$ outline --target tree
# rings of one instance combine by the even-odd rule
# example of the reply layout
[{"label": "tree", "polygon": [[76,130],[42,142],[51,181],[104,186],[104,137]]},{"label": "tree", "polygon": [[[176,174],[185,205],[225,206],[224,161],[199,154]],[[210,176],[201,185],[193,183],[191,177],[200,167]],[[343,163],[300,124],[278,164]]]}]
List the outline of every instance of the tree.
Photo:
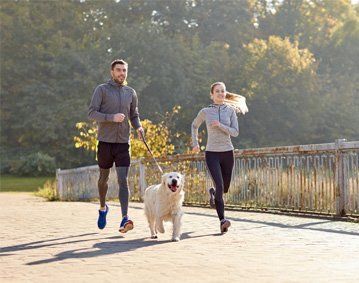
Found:
[{"label": "tree", "polygon": [[241,125],[243,135],[248,138],[241,143],[261,146],[295,144],[305,143],[311,140],[313,125],[313,114],[316,110],[315,96],[316,88],[316,69],[313,56],[308,50],[299,48],[297,43],[293,44],[287,39],[272,36],[267,40],[256,39],[245,47],[246,52],[243,56],[243,64],[240,72],[241,76],[237,83],[242,85],[242,94],[249,98],[250,111],[246,116],[245,123]]},{"label": "tree", "polygon": [[[1,142],[6,148],[10,148],[34,151],[43,151],[55,157],[59,166],[78,164],[82,159],[73,157],[72,137],[75,131],[73,124],[74,119],[79,121],[86,113],[85,102],[83,98],[83,93],[91,93],[93,86],[89,85],[87,81],[99,76],[96,60],[98,56],[98,35],[93,29],[95,24],[84,20],[85,5],[73,1],[57,2],[43,2],[28,1],[24,2],[1,2],[1,64],[2,68],[1,77],[1,103],[2,107],[1,116]],[[87,156],[81,156],[85,161]]]},{"label": "tree", "polygon": [[[129,84],[138,94],[141,119],[149,119],[155,126],[163,122],[169,132],[181,134],[169,142],[175,146],[174,153],[185,152],[188,147],[191,122],[200,109],[210,103],[208,86],[215,81],[225,81],[228,90],[247,96],[250,112],[244,117],[240,117],[241,134],[239,139],[234,139],[236,145],[249,147],[299,143],[324,142],[339,137],[356,138],[358,119],[358,65],[355,59],[358,55],[357,9],[347,0],[330,1],[314,0],[213,0],[73,1],[51,2],[30,0],[26,1],[2,1],[0,5],[1,69],[0,96],[1,104],[1,154],[17,160],[19,156],[40,152],[56,158],[57,165],[63,168],[91,164],[93,160],[88,151],[75,149],[72,138],[77,134],[76,123],[87,119],[87,109],[94,88],[109,78],[109,64],[113,59],[122,58],[129,62]],[[181,113],[170,124],[165,112],[171,113],[174,105],[181,105]]]},{"label": "tree", "polygon": [[319,71],[321,83],[321,94],[323,106],[323,110],[320,114],[321,127],[318,127],[317,134],[321,141],[330,140],[342,137],[349,139],[357,140],[359,136],[358,126],[359,122],[359,65],[354,58],[359,58],[359,17],[355,16],[347,20],[333,35],[327,47],[322,49],[321,58],[321,63],[319,66]]},{"label": "tree", "polygon": [[258,1],[263,5],[257,5],[256,10],[261,11],[258,18],[258,25],[260,30],[263,34],[263,39],[271,35],[276,35],[283,38],[288,37],[292,42],[297,41],[300,48],[308,48],[313,54],[317,55],[321,47],[326,45],[337,28],[341,26],[345,20],[353,14],[353,9],[349,0],[326,1],[318,0],[287,0],[283,1],[273,1],[272,5],[264,4],[264,1]]}]

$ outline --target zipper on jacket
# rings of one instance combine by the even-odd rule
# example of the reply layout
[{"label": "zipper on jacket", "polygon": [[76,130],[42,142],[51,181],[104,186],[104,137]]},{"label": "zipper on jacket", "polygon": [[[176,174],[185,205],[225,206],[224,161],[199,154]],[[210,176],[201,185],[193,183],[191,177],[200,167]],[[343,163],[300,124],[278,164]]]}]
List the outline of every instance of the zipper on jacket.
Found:
[{"label": "zipper on jacket", "polygon": [[218,110],[219,121],[220,123],[220,107],[219,105]]},{"label": "zipper on jacket", "polygon": [[[119,108],[118,112],[119,111],[118,113],[121,113],[121,87],[118,87],[119,103]],[[121,123],[118,123],[117,131],[117,135],[116,140],[119,139],[119,134],[121,126]]]}]

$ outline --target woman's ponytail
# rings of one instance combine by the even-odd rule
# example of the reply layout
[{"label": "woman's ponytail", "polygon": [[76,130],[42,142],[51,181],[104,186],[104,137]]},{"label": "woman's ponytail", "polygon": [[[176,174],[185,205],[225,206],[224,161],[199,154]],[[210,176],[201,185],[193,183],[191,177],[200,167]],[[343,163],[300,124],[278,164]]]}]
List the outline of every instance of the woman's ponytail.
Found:
[{"label": "woman's ponytail", "polygon": [[226,96],[224,101],[227,105],[231,106],[235,109],[237,113],[240,113],[244,115],[249,111],[247,106],[246,103],[246,99],[245,97],[238,94],[233,93],[229,92],[226,92]]}]

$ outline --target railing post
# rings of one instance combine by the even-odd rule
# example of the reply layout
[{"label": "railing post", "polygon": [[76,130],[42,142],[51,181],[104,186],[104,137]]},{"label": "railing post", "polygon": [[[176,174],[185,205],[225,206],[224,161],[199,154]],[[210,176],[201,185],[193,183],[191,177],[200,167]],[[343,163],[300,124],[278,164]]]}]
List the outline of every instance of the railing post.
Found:
[{"label": "railing post", "polygon": [[339,216],[343,216],[346,214],[345,209],[345,195],[346,191],[345,184],[345,171],[344,156],[340,149],[341,149],[344,142],[346,142],[346,139],[337,139],[336,141],[335,139],[336,149],[336,187],[335,191],[336,197],[336,215]]},{"label": "railing post", "polygon": [[60,200],[64,199],[63,198],[63,179],[60,173],[61,169],[59,168],[60,169],[56,169],[57,188],[57,195],[58,195]]},{"label": "railing post", "polygon": [[141,158],[139,160],[139,175],[140,193],[140,197],[142,201],[143,199],[145,190],[147,186],[146,183],[146,177],[145,179],[146,173],[146,167],[143,161],[145,159]]}]

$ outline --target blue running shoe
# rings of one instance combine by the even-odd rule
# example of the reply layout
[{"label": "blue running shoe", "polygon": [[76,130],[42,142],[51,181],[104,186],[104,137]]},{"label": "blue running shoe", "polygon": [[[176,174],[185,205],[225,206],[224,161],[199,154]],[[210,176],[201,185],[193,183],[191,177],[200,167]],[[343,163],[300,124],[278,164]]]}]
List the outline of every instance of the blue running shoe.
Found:
[{"label": "blue running shoe", "polygon": [[132,221],[127,217],[129,216],[124,216],[122,220],[120,225],[119,232],[124,233],[125,233],[130,230],[132,230],[134,226],[133,221]]},{"label": "blue running shoe", "polygon": [[97,224],[99,229],[104,229],[106,225],[106,217],[109,210],[109,208],[106,204],[106,211],[103,211],[99,210],[99,215]]}]

